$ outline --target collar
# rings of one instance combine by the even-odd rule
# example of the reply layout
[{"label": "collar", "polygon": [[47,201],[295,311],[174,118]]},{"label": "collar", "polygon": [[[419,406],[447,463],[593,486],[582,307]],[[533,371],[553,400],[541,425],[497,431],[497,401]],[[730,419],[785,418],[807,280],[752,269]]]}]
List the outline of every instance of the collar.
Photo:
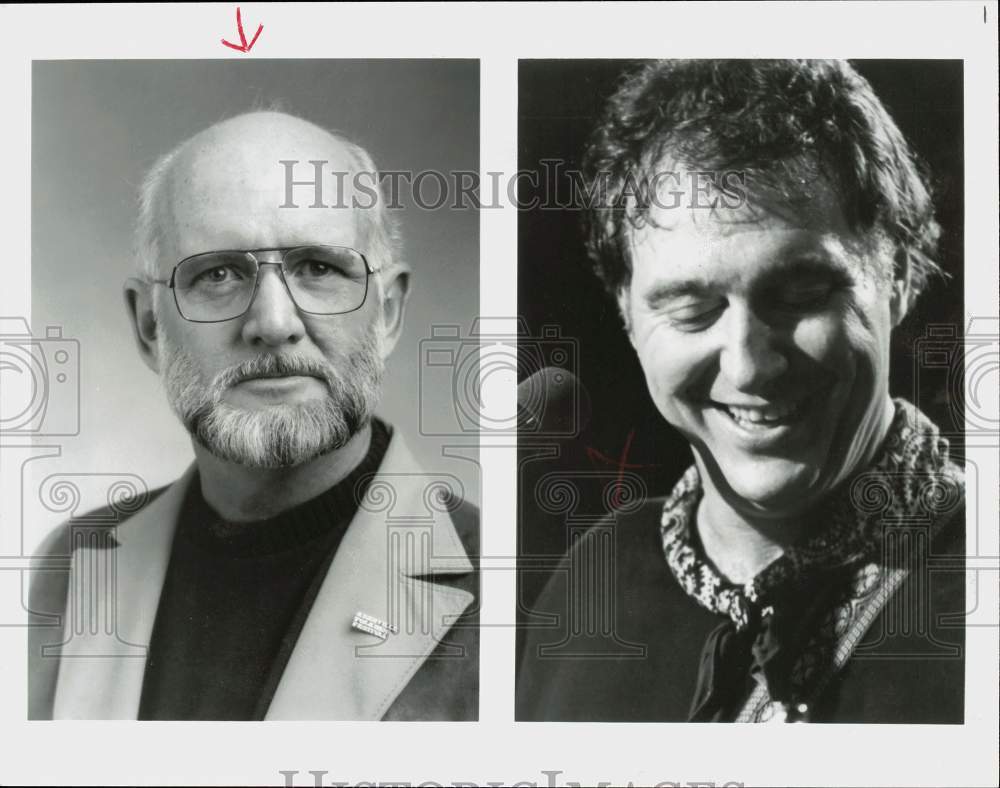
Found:
[{"label": "collar", "polygon": [[179,518],[177,537],[195,545],[202,551],[232,558],[248,558],[264,556],[302,547],[335,531],[343,532],[362,504],[367,485],[381,465],[391,438],[391,429],[376,417],[372,420],[370,444],[362,460],[343,479],[312,498],[267,519],[234,523],[227,521],[211,507],[202,494],[200,476],[196,474],[189,485]]},{"label": "collar", "polygon": [[730,618],[739,630],[744,629],[768,607],[780,602],[781,592],[791,589],[809,572],[852,566],[873,558],[880,549],[882,529],[889,522],[921,516],[927,508],[926,496],[953,498],[957,505],[964,491],[963,471],[948,460],[949,446],[934,424],[913,405],[899,398],[893,401],[895,412],[887,437],[871,465],[841,486],[821,508],[825,513],[819,528],[812,527],[803,542],[794,545],[744,585],[736,585],[721,575],[704,553],[695,531],[696,513],[703,491],[696,465],[686,471],[665,502],[661,522],[661,539],[668,565],[683,590],[702,607]]}]

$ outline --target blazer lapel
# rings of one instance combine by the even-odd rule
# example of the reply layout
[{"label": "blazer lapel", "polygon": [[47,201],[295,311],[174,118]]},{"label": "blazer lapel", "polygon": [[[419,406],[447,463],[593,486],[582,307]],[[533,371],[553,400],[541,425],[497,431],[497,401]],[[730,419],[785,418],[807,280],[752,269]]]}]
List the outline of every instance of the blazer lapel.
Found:
[{"label": "blazer lapel", "polygon": [[[472,593],[436,584],[430,576],[464,574],[473,568],[444,506],[437,500],[435,492],[458,481],[445,475],[421,473],[399,435],[392,440],[382,464],[337,551],[293,651],[265,719],[379,720],[454,622],[474,599]],[[384,639],[352,629],[352,618],[361,611],[396,626],[397,632]]]},{"label": "blazer lapel", "polygon": [[[444,506],[437,502],[434,492],[457,481],[447,475],[422,473],[398,434],[393,438],[379,472],[370,484],[365,500],[344,536],[283,674],[267,714],[267,719],[380,719],[454,622],[474,599],[470,593],[434,583],[433,576],[464,574],[474,570]],[[61,657],[53,711],[54,719],[137,719],[147,654],[182,501],[196,467],[192,466],[177,482],[113,534],[118,546],[84,538],[73,554],[62,645],[45,654]],[[352,617],[360,611],[392,623],[398,631],[384,640],[351,628]]]},{"label": "blazer lapel", "polygon": [[93,529],[80,528],[74,535],[77,544],[72,557],[62,644],[45,653],[61,656],[53,713],[54,719],[137,719],[147,653],[180,508],[194,469],[193,465],[177,482],[120,528],[103,535]]}]

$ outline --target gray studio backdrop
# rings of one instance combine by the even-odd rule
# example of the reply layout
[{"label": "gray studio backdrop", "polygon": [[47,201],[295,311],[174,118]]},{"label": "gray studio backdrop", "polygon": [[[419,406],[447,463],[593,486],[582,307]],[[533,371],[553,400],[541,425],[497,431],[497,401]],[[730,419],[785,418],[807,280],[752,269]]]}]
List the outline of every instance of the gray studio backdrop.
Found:
[{"label": "gray studio backdrop", "polygon": [[[26,547],[62,520],[106,503],[109,490],[145,482],[150,489],[173,480],[194,457],[186,434],[169,409],[156,376],[142,364],[134,348],[121,296],[121,284],[130,273],[136,186],[153,160],[192,134],[225,117],[278,103],[281,109],[343,133],[368,149],[381,170],[479,171],[479,70],[477,61],[439,60],[400,61],[262,60],[248,62],[220,61],[47,61],[34,63],[32,82],[32,331],[42,352],[58,347],[78,356],[79,402],[78,435],[48,436],[42,428],[35,444],[60,447],[41,451],[25,477],[22,515]],[[400,189],[403,250],[414,271],[406,331],[390,361],[380,413],[406,435],[411,447],[428,469],[458,476],[469,500],[479,503],[479,474],[473,449],[443,452],[443,447],[473,443],[454,413],[449,371],[435,366],[429,378],[420,367],[435,325],[459,327],[431,344],[454,346],[460,358],[479,303],[479,217],[475,208],[426,210],[414,205],[409,190]],[[52,385],[47,420],[64,432],[73,432],[72,378],[78,373],[70,358],[68,387]],[[433,436],[420,435],[420,423],[434,424]],[[431,184],[426,202],[435,202]]]}]

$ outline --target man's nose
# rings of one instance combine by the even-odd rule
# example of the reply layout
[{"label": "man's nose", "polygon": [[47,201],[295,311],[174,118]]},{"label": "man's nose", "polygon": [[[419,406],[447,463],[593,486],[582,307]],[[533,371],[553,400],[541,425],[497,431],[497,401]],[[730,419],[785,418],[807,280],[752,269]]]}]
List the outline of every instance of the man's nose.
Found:
[{"label": "man's nose", "polygon": [[732,305],[727,315],[727,329],[720,357],[720,368],[728,382],[736,390],[751,393],[759,393],[788,369],[788,360],[781,348],[780,337],[773,327],[761,319],[750,309],[744,306]]},{"label": "man's nose", "polygon": [[256,291],[242,328],[243,339],[249,344],[257,346],[262,345],[274,347],[289,343],[294,344],[300,341],[304,335],[305,328],[298,310],[286,286],[279,267],[271,264],[260,264]]}]

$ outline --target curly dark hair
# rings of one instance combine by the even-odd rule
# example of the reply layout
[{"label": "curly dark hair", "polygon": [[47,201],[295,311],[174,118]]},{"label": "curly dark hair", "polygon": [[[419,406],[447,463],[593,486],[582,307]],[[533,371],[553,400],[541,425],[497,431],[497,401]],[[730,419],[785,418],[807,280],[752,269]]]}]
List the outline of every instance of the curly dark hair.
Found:
[{"label": "curly dark hair", "polygon": [[939,269],[934,260],[940,229],[936,222],[927,173],[867,81],[843,60],[666,60],[643,64],[627,72],[607,105],[585,153],[582,169],[589,194],[600,192],[602,199],[584,211],[587,248],[596,272],[612,295],[630,282],[631,266],[628,250],[628,233],[648,220],[648,204],[629,199],[630,188],[667,157],[682,166],[697,170],[740,171],[780,189],[780,180],[793,174],[789,162],[810,161],[835,189],[848,224],[854,232],[881,231],[895,247],[896,263],[909,262],[911,294],[915,297]]}]

